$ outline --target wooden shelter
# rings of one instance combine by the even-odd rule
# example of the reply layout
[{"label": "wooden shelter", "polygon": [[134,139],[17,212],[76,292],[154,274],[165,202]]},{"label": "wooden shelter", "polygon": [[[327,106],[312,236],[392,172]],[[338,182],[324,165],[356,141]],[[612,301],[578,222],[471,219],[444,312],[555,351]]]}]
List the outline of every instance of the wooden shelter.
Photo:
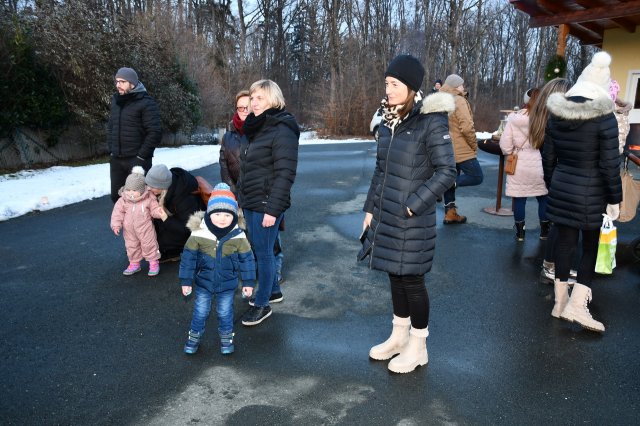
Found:
[{"label": "wooden shelter", "polygon": [[632,134],[628,135],[640,145],[640,33],[638,29],[640,22],[640,0],[509,0],[514,7],[530,16],[529,26],[533,28],[555,26],[559,28],[558,47],[558,54],[564,57],[564,49],[567,35],[571,35],[579,39],[583,45],[591,45],[599,47],[611,54],[613,60],[610,68],[612,77],[617,80],[621,88],[618,96],[631,103],[634,109],[630,113],[629,118],[632,125]]},{"label": "wooden shelter", "polygon": [[637,27],[640,23],[640,0],[509,0],[514,7],[530,16],[530,27],[534,28],[552,26],[566,26],[568,33],[579,39],[582,44],[602,47],[606,30],[618,28],[628,33],[635,33]]}]

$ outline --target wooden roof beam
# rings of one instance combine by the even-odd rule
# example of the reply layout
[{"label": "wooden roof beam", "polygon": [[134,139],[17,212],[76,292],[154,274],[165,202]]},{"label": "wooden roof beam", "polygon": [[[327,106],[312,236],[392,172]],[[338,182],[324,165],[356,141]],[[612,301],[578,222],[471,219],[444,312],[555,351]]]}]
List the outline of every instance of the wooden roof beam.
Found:
[{"label": "wooden roof beam", "polygon": [[577,11],[556,12],[553,16],[532,16],[528,25],[533,28],[559,25],[565,23],[574,23],[589,22],[606,19],[622,18],[634,14],[640,14],[640,0],[631,0],[626,2],[613,5],[603,6]]},{"label": "wooden roof beam", "polygon": [[630,20],[626,18],[615,18],[617,19],[612,19],[612,22],[622,29],[623,29],[630,33],[635,33],[636,29],[636,24],[634,23]]},{"label": "wooden roof beam", "polygon": [[[635,33],[636,28],[636,24],[631,20],[627,18],[615,18],[611,19],[612,23],[622,29],[630,33]],[[607,5],[601,0],[576,0],[576,3],[585,8],[601,7]]]}]

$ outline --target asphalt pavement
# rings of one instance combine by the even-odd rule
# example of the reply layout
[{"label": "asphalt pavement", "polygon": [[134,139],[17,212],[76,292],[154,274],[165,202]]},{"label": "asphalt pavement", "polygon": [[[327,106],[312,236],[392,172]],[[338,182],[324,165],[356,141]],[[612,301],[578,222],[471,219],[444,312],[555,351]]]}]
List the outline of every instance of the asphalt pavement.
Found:
[{"label": "asphalt pavement", "polygon": [[[528,231],[524,243],[513,241],[512,217],[493,216],[482,210],[495,204],[498,157],[482,152],[479,156],[486,178],[482,185],[457,190],[459,212],[469,217],[466,225],[444,226],[442,206],[438,207],[438,235],[434,265],[426,280],[431,302],[428,366],[402,376],[388,372],[385,362],[368,360],[368,349],[388,337],[392,312],[387,276],[355,261],[363,216],[361,210],[374,166],[375,143],[301,145],[298,173],[292,196],[293,206],[286,214],[283,302],[273,305],[274,315],[256,327],[243,327],[238,320],[248,306],[238,293],[236,300],[236,352],[229,356],[220,355],[214,314],[199,352],[191,357],[182,352],[191,317],[193,299],[181,297],[177,280],[178,263],[162,264],[158,277],[121,275],[127,263],[123,241],[108,228],[112,204],[108,196],[0,223],[0,425],[445,425],[637,425],[640,414],[639,326],[640,266],[630,254],[628,243],[640,235],[640,219],[619,226],[618,266],[612,276],[598,276],[594,284],[591,312],[608,327],[603,336],[551,317],[553,288],[538,279],[545,244],[539,240],[535,198],[527,204]],[[218,164],[195,171],[215,183],[219,180]]]}]

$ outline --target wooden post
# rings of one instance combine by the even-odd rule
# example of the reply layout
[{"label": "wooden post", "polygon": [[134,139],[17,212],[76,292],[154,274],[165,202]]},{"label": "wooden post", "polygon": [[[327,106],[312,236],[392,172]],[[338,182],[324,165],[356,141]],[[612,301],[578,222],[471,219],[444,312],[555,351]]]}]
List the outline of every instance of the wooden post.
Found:
[{"label": "wooden post", "polygon": [[569,33],[569,24],[561,24],[558,28],[558,39],[557,52],[556,52],[558,56],[565,57],[566,43],[567,37]]}]

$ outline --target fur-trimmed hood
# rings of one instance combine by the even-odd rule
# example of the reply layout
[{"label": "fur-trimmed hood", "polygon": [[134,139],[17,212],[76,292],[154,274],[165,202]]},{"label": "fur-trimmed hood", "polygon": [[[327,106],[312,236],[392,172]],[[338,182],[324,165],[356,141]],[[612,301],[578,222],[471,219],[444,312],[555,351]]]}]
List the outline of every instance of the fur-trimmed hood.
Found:
[{"label": "fur-trimmed hood", "polygon": [[193,232],[199,230],[203,221],[205,213],[204,211],[195,211],[189,218],[186,225],[188,229],[189,229]]},{"label": "fur-trimmed hood", "polygon": [[455,101],[454,96],[448,93],[440,92],[436,92],[425,97],[422,101],[422,105],[420,109],[421,114],[437,113],[446,112],[450,115],[455,109]]},{"label": "fur-trimmed hood", "polygon": [[599,97],[595,99],[579,98],[586,100],[583,102],[575,102],[570,98],[566,98],[564,94],[560,93],[554,93],[549,96],[547,103],[547,107],[552,114],[566,120],[588,120],[606,115],[614,112],[614,102],[608,97]]}]

